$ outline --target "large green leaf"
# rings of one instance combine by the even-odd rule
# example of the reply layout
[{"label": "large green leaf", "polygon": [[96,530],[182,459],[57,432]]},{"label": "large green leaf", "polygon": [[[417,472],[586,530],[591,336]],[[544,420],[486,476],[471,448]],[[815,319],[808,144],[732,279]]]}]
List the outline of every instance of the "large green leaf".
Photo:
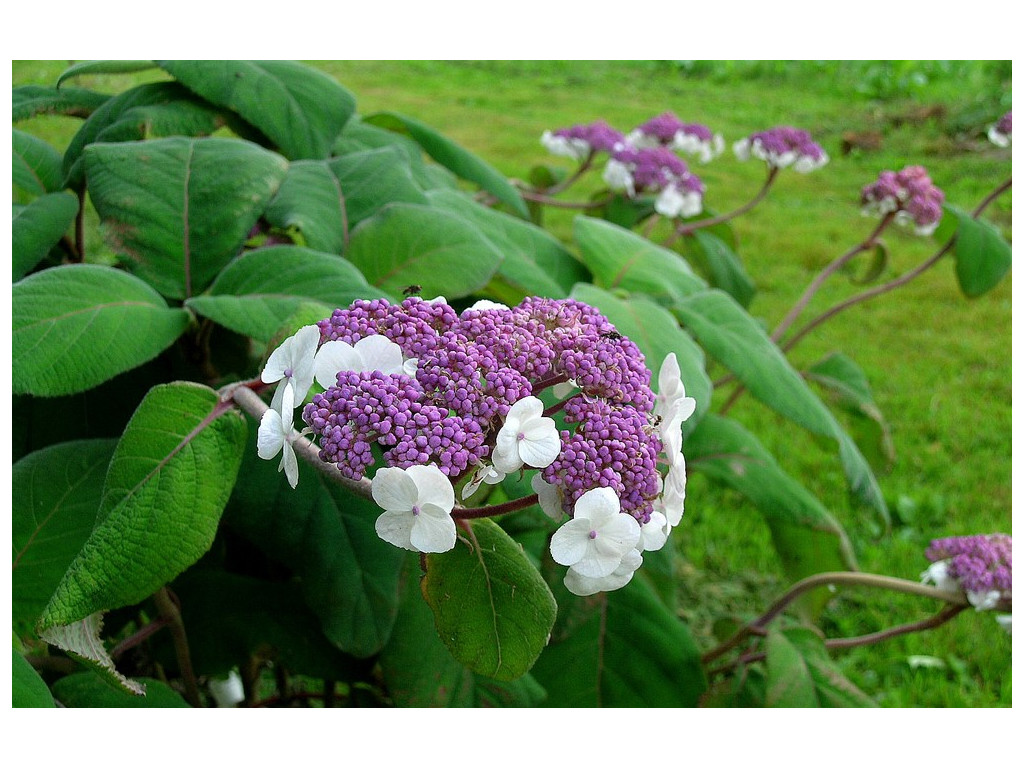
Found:
[{"label": "large green leaf", "polygon": [[697,230],[689,237],[685,238],[686,250],[694,262],[702,265],[713,286],[729,294],[744,308],[748,307],[755,293],[755,287],[738,256],[727,243],[718,237],[708,232]]},{"label": "large green leaf", "polygon": [[63,157],[64,185],[78,190],[85,184],[85,172],[82,155],[88,145],[101,141],[110,142],[182,135],[203,135],[211,133],[226,121],[225,117],[219,117],[213,108],[179,84],[171,82],[143,84],[112,97],[94,112],[82,125],[69,144]]},{"label": "large green leaf", "polygon": [[1002,236],[996,227],[984,220],[973,218],[969,213],[948,204],[945,208],[947,215],[954,215],[958,221],[954,251],[957,279],[963,293],[970,298],[978,297],[998,285],[1011,267],[1012,259],[1011,247]]},{"label": "large green leaf", "polygon": [[379,651],[389,637],[397,610],[399,581],[403,552],[378,538],[373,524],[381,511],[373,502],[356,497],[301,461],[298,487],[292,490],[283,474],[275,471],[278,463],[257,459],[254,439],[246,450],[246,458],[225,517],[225,523],[277,561],[289,566],[299,578],[306,603],[319,618],[325,634],[339,649],[356,657],[367,657]]},{"label": "large green leaf", "polygon": [[32,453],[13,465],[12,472],[12,537],[13,555],[11,588],[13,621],[17,630],[32,629],[67,569],[92,531],[101,500],[104,478],[115,444],[114,440],[87,440],[62,443]]},{"label": "large green leaf", "polygon": [[390,112],[380,112],[363,118],[366,123],[407,135],[420,144],[430,157],[460,177],[477,184],[524,219],[530,218],[528,208],[517,190],[495,169],[476,156],[417,120]]},{"label": "large green leaf", "polygon": [[820,633],[806,627],[791,627],[780,631],[791,648],[799,652],[814,684],[819,706],[826,707],[877,707],[876,703],[842,674],[830,657]]},{"label": "large green leaf", "polygon": [[453,190],[433,190],[427,194],[431,205],[451,212],[472,222],[504,257],[492,284],[488,289],[496,299],[510,305],[518,304],[525,296],[541,296],[551,298],[564,298],[576,283],[587,279],[588,272],[559,241],[544,230],[532,224],[476,203],[465,195]]},{"label": "large green leaf", "polygon": [[234,139],[208,138],[204,139],[170,138],[139,143],[91,145],[84,153],[91,197],[112,247],[129,261],[136,273],[168,297],[182,299],[202,291],[239,250],[284,176],[288,165],[283,158],[248,142]]},{"label": "large green leaf", "polygon": [[108,94],[103,94],[79,88],[66,88],[60,89],[29,85],[17,87],[12,90],[12,121],[17,122],[39,115],[61,115],[82,118],[87,118],[98,108],[111,98]]},{"label": "large green leaf", "polygon": [[877,481],[866,460],[833,416],[762,328],[732,297],[717,289],[695,293],[677,302],[673,310],[684,326],[699,341],[709,354],[731,370],[753,395],[774,410],[815,434],[838,441],[840,458],[852,491],[864,503],[872,507],[888,522],[888,511]]},{"label": "large green leaf", "polygon": [[522,547],[513,540],[491,519],[474,520],[462,529],[462,535],[452,551],[426,555],[426,574],[422,582],[423,594],[433,613],[438,634],[455,659],[473,671],[503,681],[515,680],[528,672],[545,646],[556,616],[555,600],[540,574],[523,552]]},{"label": "large green leaf", "polygon": [[777,630],[770,631],[765,643],[767,674],[766,707],[819,707],[819,702],[811,672],[801,653],[787,638],[782,632]]},{"label": "large green leaf", "polygon": [[342,257],[295,246],[268,246],[247,252],[230,263],[221,273],[206,294],[188,299],[186,306],[228,328],[267,343],[299,306],[312,300],[324,305],[326,318],[334,308],[347,306],[354,300],[388,296],[381,290],[370,286],[356,267]]},{"label": "large green leaf", "polygon": [[99,675],[91,672],[84,672],[67,676],[57,681],[53,687],[53,695],[64,707],[81,708],[188,708],[189,706],[179,694],[165,682],[154,679],[144,678],[140,681],[145,685],[146,696],[139,696],[119,691],[114,688]]},{"label": "large green leaf", "polygon": [[11,685],[12,693],[12,708],[52,708],[56,706],[53,697],[44,681],[31,665],[17,650],[13,648]]},{"label": "large green leaf", "polygon": [[232,110],[264,134],[290,159],[322,159],[328,157],[334,140],[355,110],[355,99],[351,93],[326,74],[298,62],[286,61],[159,61],[159,65],[181,83],[212,103]]},{"label": "large green leaf", "polygon": [[421,593],[419,556],[409,554],[406,559],[401,600],[398,613],[390,639],[380,655],[380,668],[389,697],[399,706],[416,707],[531,706],[542,703],[545,693],[529,674],[512,681],[499,681],[472,672],[456,660],[438,636],[432,613]]},{"label": "large green leaf", "polygon": [[595,285],[608,290],[621,289],[637,294],[646,294],[658,302],[670,305],[696,292],[706,289],[707,284],[695,274],[685,260],[675,252],[655,245],[645,238],[607,221],[581,216],[574,220],[573,236],[580,249],[581,258],[593,274]]},{"label": "large green leaf", "polygon": [[74,221],[79,209],[79,203],[75,195],[67,192],[56,192],[38,197],[27,205],[15,211],[12,223],[12,275],[14,280],[20,279],[46,257],[50,251],[61,239]]},{"label": "large green leaf", "polygon": [[[351,678],[356,661],[333,646],[324,635],[317,618],[303,602],[300,586],[293,582],[271,582],[211,569],[197,568],[189,570],[174,582],[173,589],[181,604],[182,620],[187,629],[194,670],[200,675],[224,675],[234,667],[241,667],[255,654],[287,669],[289,673],[325,679],[344,680]],[[165,635],[165,652],[171,665],[173,656]]]},{"label": "large green leaf", "polygon": [[368,124],[354,117],[345,127],[334,143],[333,154],[342,156],[380,148],[390,148],[400,151],[408,161],[411,174],[418,186],[424,190],[438,188],[457,188],[458,180],[449,170],[435,163],[424,162],[423,152],[420,146],[407,136]]},{"label": "large green leaf", "polygon": [[75,77],[91,74],[125,74],[138,72],[156,68],[156,63],[151,60],[89,60],[72,65],[59,76],[56,85],[58,89],[64,81]]},{"label": "large green leaf", "polygon": [[150,595],[200,558],[211,546],[222,511],[234,484],[247,436],[246,420],[219,400],[217,392],[197,384],[179,382],[154,387],[136,410],[116,448],[108,470],[96,526],[55,591],[39,623],[40,630],[73,623],[97,612],[131,605]]},{"label": "large green leaf", "polygon": [[153,358],[172,343],[188,325],[188,314],[185,310],[169,308],[159,294],[139,279],[112,268],[95,265],[74,265],[53,268],[28,276],[12,287],[12,311],[13,391],[50,397],[84,391]]},{"label": "large green leaf", "polygon": [[449,299],[462,297],[477,291],[487,283],[500,266],[502,255],[479,230],[463,218],[431,207],[396,202],[387,206],[353,230],[349,244],[348,257],[362,272],[371,284],[396,295],[412,284],[420,285],[423,297],[445,296]]},{"label": "large green leaf", "polygon": [[888,424],[873,398],[868,380],[858,365],[849,357],[836,351],[805,370],[803,376],[821,386],[832,398],[839,407],[856,418],[852,433],[862,439],[858,441],[859,446],[875,467],[888,468],[895,459],[895,455]]},{"label": "large green leaf", "polygon": [[42,195],[60,190],[62,185],[61,156],[49,143],[32,135],[19,130],[12,130],[12,180],[14,185],[33,195]]},{"label": "large green leaf", "polygon": [[694,707],[707,686],[698,649],[686,625],[670,613],[646,585],[635,578],[622,589],[580,600],[561,590],[559,594],[559,623],[549,645],[538,660],[532,674],[548,693],[547,707]]},{"label": "large green leaf", "polygon": [[336,177],[345,197],[345,204],[350,228],[376,212],[388,202],[401,202],[427,204],[427,199],[413,175],[411,165],[406,156],[399,148],[393,146],[353,153],[329,161],[330,170]]},{"label": "large green leaf", "polygon": [[759,509],[768,525],[785,571],[793,582],[814,573],[856,568],[852,548],[842,527],[817,499],[780,468],[775,460],[756,438],[735,421],[709,413],[696,430],[689,435],[686,442],[687,467],[692,471],[701,472],[747,496]]},{"label": "large green leaf", "polygon": [[345,194],[326,162],[305,160],[291,163],[277,193],[267,207],[264,216],[271,225],[287,232],[291,238],[302,245],[324,252],[338,254],[343,253],[347,239],[349,224],[346,214]]},{"label": "large green leaf", "polygon": [[679,325],[667,310],[644,295],[635,295],[621,299],[592,285],[581,283],[574,288],[571,296],[601,310],[615,326],[617,330],[639,346],[652,373],[652,385],[656,387],[659,370],[666,356],[674,352],[678,360],[682,380],[688,395],[696,400],[696,413],[683,424],[684,434],[693,430],[710,407],[712,386],[705,368],[705,353]]}]

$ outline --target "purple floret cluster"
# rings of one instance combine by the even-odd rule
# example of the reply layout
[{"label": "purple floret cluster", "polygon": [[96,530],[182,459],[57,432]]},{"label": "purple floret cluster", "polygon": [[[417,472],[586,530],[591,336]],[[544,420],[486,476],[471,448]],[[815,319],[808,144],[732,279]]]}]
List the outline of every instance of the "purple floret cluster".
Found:
[{"label": "purple floret cluster", "polygon": [[1003,115],[995,124],[991,125],[988,131],[988,137],[990,141],[1000,147],[1004,148],[1010,145],[1012,137],[1012,110]]},{"label": "purple floret cluster", "polygon": [[945,538],[933,540],[924,555],[932,562],[947,561],[947,574],[957,580],[966,593],[1000,592],[1002,601],[1010,599],[1012,586],[1012,537],[1004,534],[992,534]]},{"label": "purple floret cluster", "polygon": [[744,160],[751,156],[764,160],[772,167],[781,168],[791,166],[799,172],[808,172],[822,166],[828,162],[828,155],[820,145],[814,141],[807,131],[789,126],[777,126],[751,135],[734,144],[734,151],[739,158]]},{"label": "purple floret cluster", "polygon": [[866,213],[886,214],[894,213],[898,223],[913,225],[917,234],[928,235],[934,231],[942,217],[942,206],[945,199],[944,193],[933,184],[925,169],[920,166],[909,166],[898,172],[888,171],[881,172],[877,181],[863,188],[861,198]]},{"label": "purple floret cluster", "polygon": [[570,127],[545,132],[541,141],[552,153],[573,157],[581,161],[596,152],[611,152],[624,144],[625,138],[623,134],[612,127],[604,120],[598,120],[591,123],[574,125]]},{"label": "purple floret cluster", "polygon": [[649,412],[618,402],[579,395],[569,400],[565,407],[566,422],[574,429],[561,431],[562,450],[554,462],[542,471],[544,481],[561,487],[563,510],[571,513],[579,497],[594,487],[611,487],[620,499],[621,511],[633,515],[641,525],[649,522],[654,502],[661,489],[660,476],[657,469],[657,458],[663,446],[651,424]]},{"label": "purple floret cluster", "polygon": [[318,323],[322,342],[338,339],[352,345],[368,335],[381,334],[397,343],[406,359],[416,359],[415,375],[341,371],[336,374],[336,384],[317,396],[303,409],[303,420],[319,438],[321,459],[336,465],[347,478],[360,479],[378,461],[389,467],[435,464],[455,482],[490,457],[496,435],[513,403],[552,386],[569,383],[581,390],[564,405],[568,429],[562,432],[562,455],[544,471],[544,478],[562,489],[567,511],[585,489],[611,485],[622,499],[622,508],[642,522],[648,519],[660,486],[654,459],[663,447],[651,425],[655,398],[650,386],[651,374],[638,347],[616,329],[596,308],[572,299],[557,300],[530,297],[514,308],[467,309],[460,316],[448,304],[411,297],[396,305],[383,300],[357,301]]},{"label": "purple floret cluster", "polygon": [[701,142],[712,142],[714,133],[707,126],[697,123],[685,123],[672,112],[665,112],[648,120],[637,127],[630,135],[649,137],[664,146],[670,145],[677,139],[677,135],[691,136]]}]

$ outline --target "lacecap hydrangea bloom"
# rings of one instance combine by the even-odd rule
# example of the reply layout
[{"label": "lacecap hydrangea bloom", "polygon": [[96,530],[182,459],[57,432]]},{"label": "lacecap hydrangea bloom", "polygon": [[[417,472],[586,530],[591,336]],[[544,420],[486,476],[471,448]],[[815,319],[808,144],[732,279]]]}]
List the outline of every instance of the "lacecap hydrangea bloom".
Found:
[{"label": "lacecap hydrangea bloom", "polygon": [[990,141],[1000,148],[1004,148],[1010,145],[1012,137],[1012,110],[1004,115],[994,124],[990,127],[987,134]]},{"label": "lacecap hydrangea bloom", "polygon": [[656,212],[668,217],[690,217],[698,215],[702,210],[705,187],[699,177],[689,171],[688,165],[671,150],[662,146],[643,148],[625,146],[612,153],[603,173],[603,178],[612,190],[624,192],[631,197],[644,193],[657,194],[654,205]]},{"label": "lacecap hydrangea bloom", "polygon": [[625,144],[625,136],[602,119],[588,124],[581,124],[542,133],[541,143],[552,154],[568,157],[582,162],[596,152],[611,152]]},{"label": "lacecap hydrangea bloom", "polygon": [[922,166],[909,166],[898,172],[888,171],[881,172],[877,181],[863,188],[861,198],[864,213],[882,215],[894,213],[897,223],[907,226],[913,226],[916,233],[922,235],[930,235],[938,225],[943,213],[944,193],[934,185]]},{"label": "lacecap hydrangea bloom", "polygon": [[665,112],[641,124],[627,135],[627,143],[637,148],[648,148],[660,146],[697,156],[702,163],[706,163],[723,153],[725,143],[721,134],[713,133],[707,126],[697,123],[685,123],[672,112]]},{"label": "lacecap hydrangea bloom", "polygon": [[[534,472],[531,483],[541,509],[557,522],[570,518],[552,539],[552,557],[569,568],[565,584],[578,595],[624,586],[642,561],[641,552],[662,547],[683,513],[686,477],[680,425],[693,413],[693,400],[685,395],[674,353],[662,364],[656,396],[643,353],[596,309],[579,301],[528,298],[514,308],[495,304],[475,305],[459,314],[448,303],[411,297],[396,305],[382,299],[359,301],[319,322],[320,350],[311,350],[318,381],[326,388],[302,408],[303,420],[318,442],[320,459],[336,466],[342,475],[354,481],[372,475],[372,497],[384,511],[375,525],[380,537],[397,546],[421,552],[444,552],[456,545],[456,520],[483,486],[500,482],[506,474]],[[284,415],[267,417],[269,442],[287,444]],[[569,388],[565,401],[550,397],[557,384]],[[465,517],[487,516],[487,507],[474,507]],[[342,356],[328,351],[338,342],[345,344]],[[330,377],[326,367],[341,365]],[[547,389],[550,406],[540,399]]]},{"label": "lacecap hydrangea bloom", "polygon": [[[947,591],[963,592],[971,604],[979,611],[996,609],[1006,611],[1012,603],[1012,537],[1004,534],[992,534],[945,538],[933,540],[924,555],[933,563],[922,575],[923,580]],[[1009,629],[1009,620],[999,622]]]},{"label": "lacecap hydrangea bloom", "polygon": [[765,161],[772,168],[784,168],[792,166],[798,172],[807,173],[823,166],[828,162],[829,157],[822,147],[813,140],[807,131],[788,126],[778,126],[767,130],[755,133],[736,142],[733,148],[738,159],[745,160],[752,156]]}]

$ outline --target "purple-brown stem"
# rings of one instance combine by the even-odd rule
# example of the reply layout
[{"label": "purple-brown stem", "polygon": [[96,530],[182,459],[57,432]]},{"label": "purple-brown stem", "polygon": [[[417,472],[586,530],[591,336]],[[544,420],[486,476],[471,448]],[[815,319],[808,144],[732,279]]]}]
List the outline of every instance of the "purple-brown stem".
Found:
[{"label": "purple-brown stem", "polygon": [[529,507],[537,503],[538,499],[537,494],[531,494],[524,497],[499,504],[484,507],[466,508],[455,508],[451,514],[454,519],[463,520],[497,516]]},{"label": "purple-brown stem", "polygon": [[749,211],[765,198],[778,175],[779,168],[771,167],[764,183],[756,195],[749,201],[733,211],[706,219],[702,219],[694,222],[678,224],[673,232],[663,243],[663,247],[670,247],[681,237],[692,234],[696,230],[707,228],[730,220]]}]

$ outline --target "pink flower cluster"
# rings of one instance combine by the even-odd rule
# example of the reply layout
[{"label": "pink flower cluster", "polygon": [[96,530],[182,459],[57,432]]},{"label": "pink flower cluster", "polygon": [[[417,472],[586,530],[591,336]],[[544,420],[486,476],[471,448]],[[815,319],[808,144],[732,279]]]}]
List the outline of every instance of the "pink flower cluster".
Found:
[{"label": "pink flower cluster", "polygon": [[865,213],[882,215],[895,214],[896,222],[906,225],[913,225],[918,234],[929,235],[934,231],[942,217],[942,206],[945,199],[944,193],[934,185],[922,166],[909,166],[898,172],[882,171],[877,181],[862,188],[861,201]]}]

